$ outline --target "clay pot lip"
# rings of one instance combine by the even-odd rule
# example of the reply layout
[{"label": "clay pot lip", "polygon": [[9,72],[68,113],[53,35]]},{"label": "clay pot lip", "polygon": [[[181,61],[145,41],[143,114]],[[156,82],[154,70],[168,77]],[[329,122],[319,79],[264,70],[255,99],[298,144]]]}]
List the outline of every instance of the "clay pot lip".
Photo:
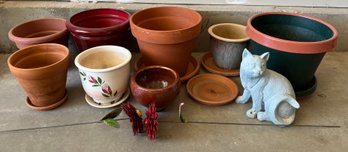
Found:
[{"label": "clay pot lip", "polygon": [[[246,31],[249,37],[254,41],[267,47],[277,50],[291,53],[306,54],[312,54],[321,53],[329,51],[334,47],[337,42],[338,33],[337,31],[333,26],[326,22],[322,20],[312,17],[301,14],[286,12],[267,12],[263,13],[257,14],[248,19]],[[263,33],[255,29],[252,25],[253,20],[259,17],[265,16],[269,16],[267,15],[284,15],[300,17],[315,21],[320,23],[328,27],[333,33],[332,37],[328,39],[320,41],[312,42],[304,42],[287,40],[274,37]]]},{"label": "clay pot lip", "polygon": [[[66,26],[70,32],[75,33],[80,35],[97,36],[102,36],[107,35],[112,33],[112,31],[118,31],[124,28],[126,28],[128,27],[131,14],[126,11],[118,9],[108,8],[99,8],[97,9],[91,9],[79,12],[69,17],[69,18],[66,22]],[[91,28],[78,26],[72,23],[71,20],[75,17],[80,16],[84,16],[82,15],[89,12],[106,11],[108,10],[117,12],[114,14],[122,13],[126,14],[127,15],[127,19],[122,22],[121,24],[117,24],[113,26],[104,27],[96,28]],[[98,16],[112,16],[113,14],[98,14]]]},{"label": "clay pot lip", "polygon": [[[23,71],[32,72],[50,68],[56,66],[66,60],[67,62],[69,58],[69,49],[65,46],[60,44],[54,43],[44,43],[42,44],[37,44],[28,46],[17,51],[10,55],[7,61],[7,63],[11,69],[18,71]],[[21,68],[14,66],[13,61],[12,61],[14,57],[20,55],[25,51],[29,51],[36,50],[37,47],[42,47],[46,48],[51,47],[60,47],[59,51],[65,53],[65,57],[60,60],[56,62],[49,65],[44,66],[35,68]],[[54,54],[49,51],[45,52],[40,52],[41,54],[43,53]]]},{"label": "clay pot lip", "polygon": [[[137,28],[142,30],[143,31],[147,32],[162,33],[178,32],[180,31],[189,30],[195,28],[197,26],[199,26],[202,21],[202,16],[197,12],[188,8],[176,6],[156,6],[158,7],[153,7],[147,8],[140,10],[133,14],[130,18],[130,24]],[[163,9],[167,10],[168,8],[181,9],[187,10],[189,11],[196,16],[197,16],[198,20],[197,22],[188,27],[179,29],[171,30],[154,30],[141,27],[134,23],[134,21],[133,21],[135,16],[146,11],[154,9]]]},{"label": "clay pot lip", "polygon": [[28,44],[35,43],[45,42],[53,40],[68,34],[68,31],[66,27],[64,26],[63,25],[64,30],[59,31],[49,35],[39,37],[35,37],[31,38],[21,37],[14,35],[13,31],[18,28],[22,28],[27,24],[35,22],[38,22],[46,20],[52,20],[52,22],[56,21],[58,22],[62,22],[66,23],[66,19],[60,18],[39,18],[41,19],[36,19],[23,22],[12,27],[8,33],[8,36],[10,40],[16,43],[19,42]]},{"label": "clay pot lip", "polygon": [[244,42],[249,40],[251,39],[247,36],[244,38],[237,39],[233,39],[222,37],[218,35],[216,35],[213,31],[214,28],[217,28],[223,26],[227,26],[239,28],[239,30],[241,30],[245,31],[246,27],[246,26],[240,24],[230,23],[218,23],[220,24],[215,24],[209,27],[208,29],[208,33],[213,37],[219,40],[227,42]]},{"label": "clay pot lip", "polygon": [[[180,81],[180,76],[172,69],[168,67],[164,66],[156,65],[151,65],[153,66],[148,66],[143,68],[136,72],[132,78],[131,77],[131,82],[133,82],[138,88],[136,89],[142,90],[148,92],[162,92],[162,91],[170,89],[176,86],[177,86]],[[140,73],[150,69],[163,69],[171,72],[174,76],[174,81],[170,84],[167,86],[163,88],[154,89],[148,88],[146,88],[136,82],[136,78]]]},{"label": "clay pot lip", "polygon": [[[91,72],[106,72],[121,68],[129,63],[132,57],[132,55],[128,49],[120,46],[112,45],[100,45],[102,46],[98,46],[87,49],[77,55],[74,61],[75,64],[79,69]],[[81,58],[90,54],[96,52],[101,49],[108,49],[108,51],[117,52],[121,52],[126,55],[127,58],[121,63],[111,67],[103,69],[94,69],[86,67],[80,64],[79,62]]]}]

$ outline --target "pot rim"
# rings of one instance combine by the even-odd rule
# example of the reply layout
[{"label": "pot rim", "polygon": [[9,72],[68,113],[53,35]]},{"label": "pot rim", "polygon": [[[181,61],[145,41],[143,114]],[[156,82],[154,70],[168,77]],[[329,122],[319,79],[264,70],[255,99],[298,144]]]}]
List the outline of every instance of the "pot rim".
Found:
[{"label": "pot rim", "polygon": [[[148,66],[137,71],[131,79],[132,82],[138,86],[138,88],[144,91],[149,92],[158,92],[172,88],[177,85],[178,85],[180,78],[178,74],[172,69],[168,67],[159,65],[151,65],[153,66]],[[173,74],[175,78],[173,82],[167,86],[163,88],[154,89],[150,88],[146,88],[141,85],[137,83],[136,78],[140,73],[146,70],[150,70],[148,69],[163,69],[169,71]]]},{"label": "pot rim", "polygon": [[[157,7],[152,7],[143,9],[136,12],[130,17],[130,24],[137,28],[142,29],[140,30],[146,31],[158,33],[166,33],[182,31],[187,30],[194,28],[199,25],[202,21],[202,17],[199,13],[194,10],[188,8],[176,6],[155,6]],[[139,14],[144,12],[142,11],[145,11],[153,9],[167,9],[167,8],[184,9],[189,11],[193,14],[197,16],[198,16],[198,22],[195,23],[191,26],[185,28],[172,30],[154,30],[146,28],[144,28],[137,25],[139,24],[135,24],[133,20],[134,16],[138,15]]]},{"label": "pot rim", "polygon": [[[128,12],[120,9],[106,8],[100,8],[96,9],[91,9],[79,12],[69,17],[69,18],[66,22],[66,26],[69,31],[73,33],[84,35],[92,36],[101,35],[111,34],[113,33],[109,31],[118,31],[124,28],[121,27],[127,27],[127,24],[129,24],[129,22],[131,14]],[[71,20],[74,17],[82,15],[82,17],[84,13],[91,12],[101,11],[103,10],[109,10],[123,13],[127,15],[127,19],[122,22],[122,23],[111,26],[105,27],[95,28],[91,28],[78,26],[72,23]],[[97,15],[100,16],[109,16],[113,14],[103,14],[101,15]]]},{"label": "pot rim", "polygon": [[28,44],[44,42],[53,40],[63,36],[64,35],[68,34],[68,30],[65,25],[64,28],[63,26],[64,30],[59,31],[49,35],[38,37],[29,38],[23,37],[19,37],[13,34],[13,32],[16,28],[20,28],[19,27],[29,23],[41,21],[46,20],[50,20],[62,22],[66,23],[66,19],[60,18],[41,18],[39,19],[29,20],[18,24],[11,28],[9,32],[8,31],[8,36],[10,40],[16,43],[18,42]]},{"label": "pot rim", "polygon": [[[132,55],[128,49],[124,47],[113,45],[100,45],[102,46],[98,46],[87,49],[77,55],[74,61],[75,65],[79,68],[78,69],[84,70],[90,72],[94,72],[98,73],[107,72],[117,69],[118,69],[128,64],[130,61],[132,57]],[[82,56],[85,56],[90,54],[102,48],[107,49],[108,49],[108,51],[116,52],[120,52],[120,50],[125,54],[127,58],[121,63],[111,67],[102,69],[94,69],[86,67],[80,64],[80,58],[82,58]]]},{"label": "pot rim", "polygon": [[[7,59],[7,64],[9,65],[11,69],[13,69],[17,71],[22,71],[31,72],[45,69],[50,68],[62,63],[63,61],[68,60],[69,56],[69,49],[65,46],[60,44],[54,43],[44,43],[42,44],[37,44],[28,46],[24,48],[20,49],[9,56],[8,61]],[[20,68],[12,64],[15,61],[12,61],[15,56],[19,55],[25,51],[29,51],[33,49],[33,48],[40,47],[49,47],[51,46],[55,46],[60,47],[60,52],[66,53],[64,57],[60,60],[48,65],[43,66],[35,68]],[[50,51],[47,51],[47,53],[50,53]],[[41,51],[40,53],[42,53]]]},{"label": "pot rim", "polygon": [[251,39],[247,36],[244,38],[237,39],[233,39],[222,37],[218,35],[216,35],[213,31],[214,28],[221,26],[227,26],[240,28],[237,30],[241,30],[245,31],[246,27],[246,26],[240,24],[230,23],[218,23],[220,24],[215,24],[209,27],[208,29],[208,33],[213,37],[219,40],[227,42],[244,42],[249,40]]},{"label": "pot rim", "polygon": [[[322,20],[312,17],[301,14],[286,12],[267,12],[263,13],[257,14],[248,19],[246,31],[248,36],[254,41],[267,47],[281,51],[292,53],[305,54],[312,54],[323,53],[329,51],[333,48],[334,48],[337,42],[338,33],[337,31],[333,26],[326,22]],[[304,42],[288,40],[282,39],[267,35],[255,29],[251,24],[254,19],[262,16],[266,16],[268,15],[286,15],[300,17],[315,21],[320,23],[328,27],[333,33],[332,37],[331,38],[320,41],[312,42]]]}]

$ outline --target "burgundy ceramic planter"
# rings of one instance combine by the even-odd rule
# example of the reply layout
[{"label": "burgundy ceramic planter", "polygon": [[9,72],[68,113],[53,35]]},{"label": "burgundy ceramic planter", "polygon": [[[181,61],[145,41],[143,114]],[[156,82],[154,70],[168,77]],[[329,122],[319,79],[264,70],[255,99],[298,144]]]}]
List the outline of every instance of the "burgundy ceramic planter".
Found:
[{"label": "burgundy ceramic planter", "polygon": [[43,43],[58,43],[67,46],[68,42],[68,31],[65,25],[66,21],[65,19],[57,18],[44,18],[40,19],[37,19],[24,22],[19,24],[15,26],[8,32],[8,36],[10,40],[16,43],[17,48],[21,49],[30,45],[38,44]]},{"label": "burgundy ceramic planter", "polygon": [[52,109],[57,107],[66,101],[67,97],[66,86],[67,72],[69,61],[69,52],[68,48],[62,45],[58,44],[48,43],[43,44],[39,44],[30,46],[17,51],[11,55],[8,59],[8,65],[11,72],[16,78],[28,96],[26,101],[28,106],[34,109],[39,110],[47,110]]},{"label": "burgundy ceramic planter", "polygon": [[145,65],[162,65],[174,69],[182,77],[185,73],[189,62],[196,37],[200,34],[202,18],[199,13],[191,9],[173,6],[163,6],[161,7],[155,7],[146,9],[139,11],[132,15],[130,21],[131,31],[133,35],[137,40]]},{"label": "burgundy ceramic planter", "polygon": [[142,105],[147,106],[152,103],[155,103],[157,108],[165,108],[169,104],[174,101],[179,94],[181,89],[181,83],[180,78],[177,73],[173,70],[167,67],[161,66],[149,66],[139,70],[131,79],[131,91],[137,102],[141,103]]},{"label": "burgundy ceramic planter", "polygon": [[127,47],[130,40],[129,21],[130,14],[126,11],[115,9],[106,9],[96,9],[88,10],[75,14],[68,19],[66,23],[67,28],[71,33],[73,37],[75,43],[78,49],[82,51],[92,47],[103,45],[117,45]]}]

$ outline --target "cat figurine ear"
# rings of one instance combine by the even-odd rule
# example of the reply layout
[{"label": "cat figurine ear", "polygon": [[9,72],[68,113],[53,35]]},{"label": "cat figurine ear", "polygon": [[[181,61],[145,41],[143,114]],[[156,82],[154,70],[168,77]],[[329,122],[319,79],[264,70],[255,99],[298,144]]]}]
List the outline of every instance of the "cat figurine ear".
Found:
[{"label": "cat figurine ear", "polygon": [[244,58],[248,56],[252,56],[252,55],[249,51],[249,50],[245,48],[242,54],[242,58]]},{"label": "cat figurine ear", "polygon": [[268,61],[270,54],[271,53],[267,52],[265,53],[264,53],[261,55],[259,56],[266,61]]}]

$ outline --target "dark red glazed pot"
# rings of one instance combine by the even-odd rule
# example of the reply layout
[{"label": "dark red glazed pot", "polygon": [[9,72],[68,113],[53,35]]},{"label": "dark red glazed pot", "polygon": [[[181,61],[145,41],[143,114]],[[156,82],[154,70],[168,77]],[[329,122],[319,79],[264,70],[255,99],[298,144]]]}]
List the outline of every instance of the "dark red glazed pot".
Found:
[{"label": "dark red glazed pot", "polygon": [[181,89],[181,83],[179,75],[172,69],[162,66],[149,66],[139,70],[131,79],[131,91],[137,102],[141,103],[142,105],[147,106],[152,103],[155,102],[157,108],[165,108],[169,104],[174,101],[179,94]]},{"label": "dark red glazed pot", "polygon": [[68,42],[68,35],[69,33],[65,25],[66,21],[65,19],[57,18],[44,18],[40,19],[30,20],[19,24],[15,26],[8,32],[8,36],[10,40],[16,43],[17,48],[21,49],[31,45],[43,43],[58,43],[67,46]]},{"label": "dark red glazed pot", "polygon": [[92,47],[103,45],[117,45],[127,47],[130,40],[129,20],[130,14],[126,11],[115,9],[110,9],[104,8],[102,9],[95,9],[83,11],[73,15],[66,21],[66,26],[71,33],[73,37],[75,43],[78,49],[82,51]]}]

